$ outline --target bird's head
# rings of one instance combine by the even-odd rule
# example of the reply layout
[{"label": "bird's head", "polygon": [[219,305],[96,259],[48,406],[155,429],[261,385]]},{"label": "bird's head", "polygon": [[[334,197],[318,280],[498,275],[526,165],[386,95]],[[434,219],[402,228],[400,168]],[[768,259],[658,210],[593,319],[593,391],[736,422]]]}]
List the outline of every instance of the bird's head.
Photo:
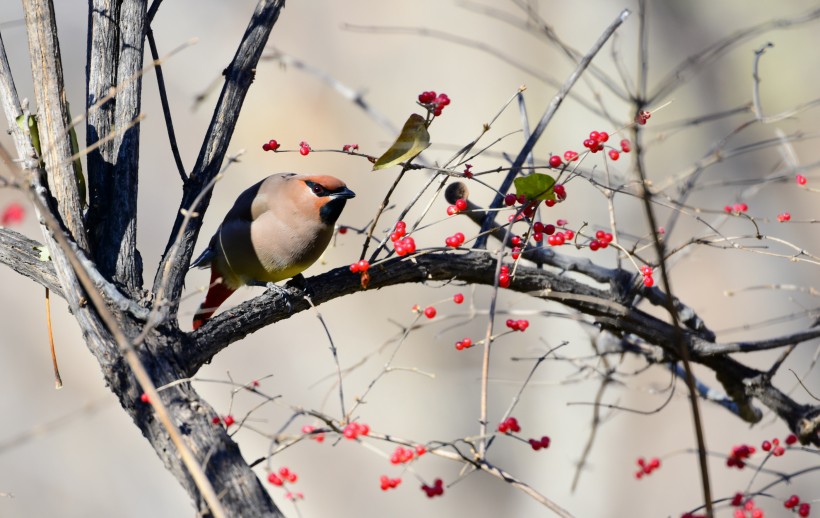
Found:
[{"label": "bird's head", "polygon": [[347,199],[355,197],[355,193],[349,189],[343,181],[335,177],[327,175],[294,176],[293,180],[300,184],[300,198],[307,200],[319,213],[322,223],[329,225],[334,225],[346,204]]}]

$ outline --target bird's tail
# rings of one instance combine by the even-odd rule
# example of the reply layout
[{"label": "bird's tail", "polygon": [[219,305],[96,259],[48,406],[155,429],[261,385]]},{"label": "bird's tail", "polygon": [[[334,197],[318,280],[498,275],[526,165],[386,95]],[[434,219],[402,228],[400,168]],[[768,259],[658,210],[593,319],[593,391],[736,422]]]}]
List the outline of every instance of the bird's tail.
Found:
[{"label": "bird's tail", "polygon": [[196,330],[204,324],[214,313],[218,308],[235,290],[223,283],[221,272],[213,265],[211,271],[211,281],[209,289],[205,299],[198,310],[194,315],[193,324],[193,329]]}]

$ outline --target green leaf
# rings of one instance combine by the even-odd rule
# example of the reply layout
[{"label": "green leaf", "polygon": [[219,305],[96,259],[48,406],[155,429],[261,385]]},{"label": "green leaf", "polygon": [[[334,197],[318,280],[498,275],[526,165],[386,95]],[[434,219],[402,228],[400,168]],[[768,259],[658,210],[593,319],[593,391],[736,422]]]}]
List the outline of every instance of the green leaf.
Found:
[{"label": "green leaf", "polygon": [[384,154],[377,159],[372,170],[379,170],[404,162],[408,161],[415,157],[430,145],[430,138],[426,126],[426,122],[425,118],[417,114],[412,114],[405,123],[397,139]]},{"label": "green leaf", "polygon": [[29,135],[32,144],[38,157],[42,157],[41,152],[39,134],[36,118],[35,116],[27,114],[19,115],[16,120],[17,124],[23,132]]},{"label": "green leaf", "polygon": [[534,200],[543,201],[549,199],[555,199],[553,188],[555,184],[555,179],[546,174],[540,173],[533,173],[525,177],[519,177],[514,180],[517,195],[523,195],[529,200]]}]

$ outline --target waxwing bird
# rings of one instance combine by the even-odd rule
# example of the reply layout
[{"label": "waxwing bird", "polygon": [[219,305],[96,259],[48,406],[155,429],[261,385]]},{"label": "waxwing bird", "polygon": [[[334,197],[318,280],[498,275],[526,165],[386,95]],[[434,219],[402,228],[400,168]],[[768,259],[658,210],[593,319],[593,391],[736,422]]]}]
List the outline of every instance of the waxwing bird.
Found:
[{"label": "waxwing bird", "polygon": [[246,190],[240,195],[211,239],[205,251],[192,263],[192,267],[211,268],[210,290],[193,319],[193,330],[197,329],[209,319],[220,305],[242,285],[272,283],[296,276],[313,264],[321,255],[331,240],[336,222],[349,198],[356,196],[340,179],[327,175],[302,175],[291,173],[280,173],[269,176]]}]

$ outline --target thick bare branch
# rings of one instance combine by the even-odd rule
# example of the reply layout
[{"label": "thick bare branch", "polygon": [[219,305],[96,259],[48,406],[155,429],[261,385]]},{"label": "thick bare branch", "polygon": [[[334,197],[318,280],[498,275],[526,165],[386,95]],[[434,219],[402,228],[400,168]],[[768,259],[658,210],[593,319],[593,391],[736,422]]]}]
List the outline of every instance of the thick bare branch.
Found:
[{"label": "thick bare branch", "polygon": [[60,216],[74,239],[82,249],[87,250],[88,244],[82,219],[82,203],[72,160],[73,153],[70,138],[70,118],[66,98],[57,28],[51,0],[33,0],[24,2],[25,14],[32,68],[34,90],[37,106],[38,122],[41,146],[51,194],[55,198]]},{"label": "thick bare branch", "polygon": [[[136,230],[140,125],[132,123],[140,115],[145,22],[147,7],[147,0],[127,0],[118,2],[107,0],[92,0],[89,15],[89,40],[87,97],[86,101],[88,113],[87,146],[93,146],[111,134],[116,137],[104,143],[88,157],[89,181],[91,193],[88,219],[96,262],[104,276],[125,288],[133,296],[137,296],[142,285],[142,266],[139,253],[136,248]],[[113,98],[100,106],[94,105],[116,88]]]}]

